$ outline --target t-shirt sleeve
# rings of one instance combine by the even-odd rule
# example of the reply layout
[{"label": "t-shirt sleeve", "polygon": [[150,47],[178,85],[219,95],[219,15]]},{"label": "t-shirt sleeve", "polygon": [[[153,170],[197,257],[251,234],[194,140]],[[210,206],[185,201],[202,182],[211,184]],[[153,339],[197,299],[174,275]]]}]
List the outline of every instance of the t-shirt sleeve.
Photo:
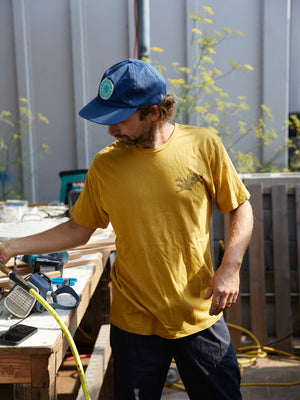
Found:
[{"label": "t-shirt sleeve", "polygon": [[101,183],[99,177],[95,168],[93,164],[92,164],[86,176],[85,183],[82,192],[70,211],[70,213],[75,222],[79,224],[93,229],[100,228],[106,228],[109,222],[109,216],[105,211],[102,206],[101,199]]},{"label": "t-shirt sleeve", "polygon": [[212,184],[211,194],[217,208],[224,214],[233,210],[250,198],[250,194],[238,174],[220,138],[215,135],[214,139],[212,140],[211,159],[211,169],[213,185]]}]

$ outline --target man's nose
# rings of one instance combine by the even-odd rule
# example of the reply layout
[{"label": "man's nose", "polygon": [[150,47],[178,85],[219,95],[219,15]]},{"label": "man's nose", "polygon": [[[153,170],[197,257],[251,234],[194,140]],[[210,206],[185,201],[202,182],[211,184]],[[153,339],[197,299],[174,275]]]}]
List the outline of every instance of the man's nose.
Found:
[{"label": "man's nose", "polygon": [[114,135],[118,132],[118,128],[117,125],[109,125],[108,128],[108,134],[111,136],[116,136]]}]

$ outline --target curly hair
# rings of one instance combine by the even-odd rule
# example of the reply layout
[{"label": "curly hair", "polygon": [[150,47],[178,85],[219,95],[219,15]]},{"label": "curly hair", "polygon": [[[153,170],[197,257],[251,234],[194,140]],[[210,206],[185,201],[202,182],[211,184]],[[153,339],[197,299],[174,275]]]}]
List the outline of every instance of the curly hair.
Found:
[{"label": "curly hair", "polygon": [[[163,99],[161,103],[157,105],[160,111],[160,116],[159,121],[161,122],[173,120],[172,119],[175,107],[176,100],[172,94],[167,94]],[[149,113],[152,106],[146,106],[142,107],[138,107],[140,120],[144,120]]]}]

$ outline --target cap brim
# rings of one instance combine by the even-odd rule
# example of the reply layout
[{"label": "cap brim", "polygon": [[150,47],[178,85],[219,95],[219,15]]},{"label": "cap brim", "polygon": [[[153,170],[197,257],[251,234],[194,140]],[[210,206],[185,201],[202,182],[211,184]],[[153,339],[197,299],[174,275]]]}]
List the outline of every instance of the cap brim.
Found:
[{"label": "cap brim", "polygon": [[104,125],[113,125],[121,122],[128,118],[132,114],[138,109],[136,108],[127,108],[113,107],[109,107],[100,102],[97,97],[96,97],[84,107],[80,110],[79,115],[84,118],[93,122]]}]

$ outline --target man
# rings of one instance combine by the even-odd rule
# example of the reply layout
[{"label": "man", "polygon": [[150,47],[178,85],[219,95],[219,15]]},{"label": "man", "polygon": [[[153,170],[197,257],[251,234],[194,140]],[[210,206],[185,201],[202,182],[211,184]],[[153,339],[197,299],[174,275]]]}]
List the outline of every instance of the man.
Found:
[{"label": "man", "polygon": [[[113,292],[111,311],[111,341],[114,365],[115,399],[160,400],[170,363],[174,358],[189,397],[194,400],[241,399],[239,368],[222,312],[236,302],[239,289],[239,269],[252,232],[252,215],[248,192],[239,178],[219,138],[206,129],[170,123],[175,102],[173,96],[166,94],[166,82],[153,67],[144,61],[128,59],[114,65],[105,72],[100,83],[98,95],[80,111],[81,116],[96,123],[108,125],[108,134],[118,139],[96,155],[87,174],[83,191],[71,211],[72,218],[66,223],[38,235],[6,242],[0,248],[0,255],[5,262],[14,255],[57,251],[85,243],[97,227],[105,228],[110,220],[115,230],[117,254],[111,273]],[[213,201],[222,212],[230,215],[228,242],[221,265],[214,274],[210,255],[209,234]]]}]

